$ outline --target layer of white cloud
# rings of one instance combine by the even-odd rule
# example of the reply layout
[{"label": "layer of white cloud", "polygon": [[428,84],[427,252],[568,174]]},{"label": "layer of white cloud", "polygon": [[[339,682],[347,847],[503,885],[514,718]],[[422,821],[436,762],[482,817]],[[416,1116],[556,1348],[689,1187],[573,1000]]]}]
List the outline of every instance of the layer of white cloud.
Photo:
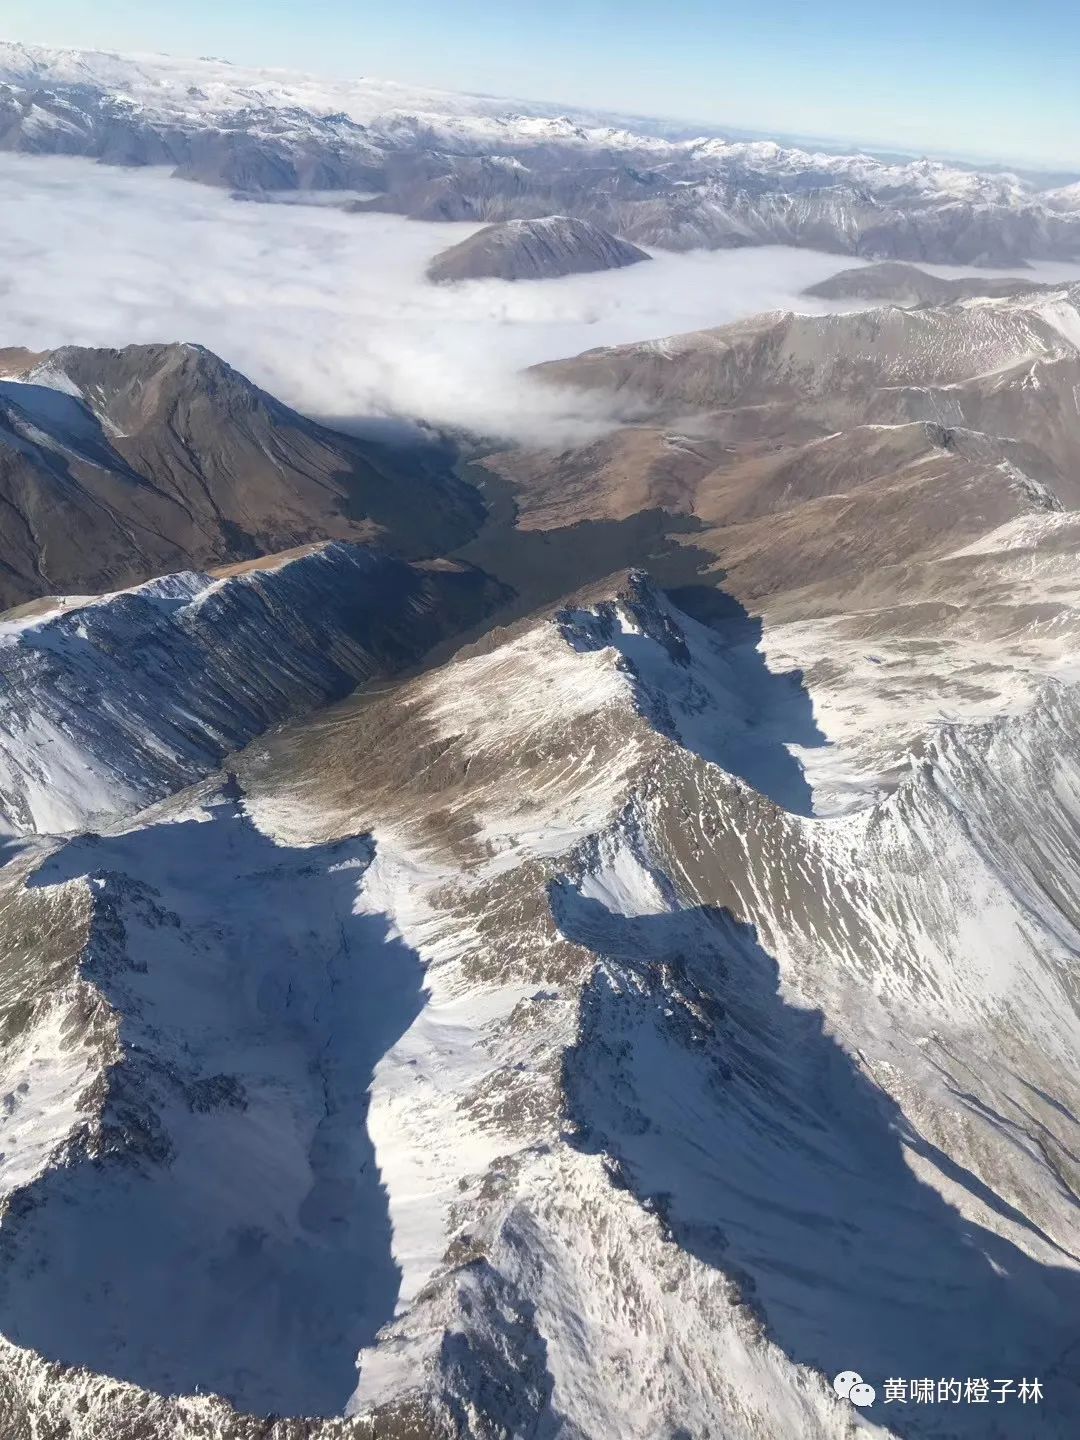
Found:
[{"label": "layer of white cloud", "polygon": [[528,365],[590,348],[715,325],[754,312],[779,308],[824,309],[799,293],[849,263],[843,257],[779,248],[657,256],[652,262],[604,274],[530,283],[476,282],[456,287],[431,286],[423,277],[431,256],[472,232],[474,225],[418,223],[387,215],[352,215],[323,206],[240,203],[219,191],[171,179],[165,172],[111,169],[80,160],[0,155],[0,344],[37,348],[192,339],[214,350],[279,398],[310,414],[353,424],[389,416],[464,426],[480,433],[543,442],[577,435],[599,423],[580,397],[561,395],[521,374]]}]

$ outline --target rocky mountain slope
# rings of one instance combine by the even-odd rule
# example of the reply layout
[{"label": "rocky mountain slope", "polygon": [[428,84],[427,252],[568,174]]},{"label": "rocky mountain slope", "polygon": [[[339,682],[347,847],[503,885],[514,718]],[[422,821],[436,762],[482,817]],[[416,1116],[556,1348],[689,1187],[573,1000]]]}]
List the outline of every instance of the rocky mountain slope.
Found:
[{"label": "rocky mountain slope", "polygon": [[41,595],[116,588],[176,569],[250,558],[319,539],[373,540],[406,557],[432,555],[469,537],[484,514],[480,498],[450,474],[445,455],[406,454],[333,432],[289,410],[208,351],[192,344],[102,350],[69,347],[42,354],[0,350],[0,607],[16,604]]},{"label": "rocky mountain slope", "polygon": [[839,271],[835,276],[808,287],[804,293],[809,296],[833,300],[864,299],[906,307],[920,305],[943,305],[974,298],[1008,298],[1028,294],[1053,292],[1055,286],[1034,284],[1030,279],[996,277],[946,278],[921,270],[916,266],[899,262],[882,262]]},{"label": "rocky mountain slope", "polygon": [[889,308],[826,316],[772,313],[712,330],[588,352],[573,359],[536,367],[538,377],[616,396],[625,412],[644,420],[659,417],[676,422],[702,416],[692,426],[734,443],[797,435],[820,438],[856,423],[901,424],[916,421],[966,429],[1023,442],[1043,457],[1065,503],[1076,504],[1074,387],[1080,380],[1080,289],[1064,287],[1003,300],[975,300],[940,308],[908,310]]},{"label": "rocky mountain slope", "polygon": [[807,400],[820,404],[834,391],[937,388],[972,383],[1019,368],[1075,360],[1080,346],[1080,288],[1061,287],[1050,292],[1000,301],[980,301],[915,313],[892,308],[865,313],[813,316],[777,312],[686,335],[593,350],[575,358],[537,367],[535,373],[558,382],[599,389],[633,391],[650,410],[683,408],[686,412]]},{"label": "rocky mountain slope", "polygon": [[231,567],[217,575],[180,572],[110,596],[43,600],[0,622],[0,828],[52,832],[78,829],[144,806],[217,768],[223,757],[277,722],[341,697],[358,683],[406,667],[442,638],[479,618],[501,598],[500,588],[473,571],[441,562],[410,566],[377,551],[338,542]]},{"label": "rocky mountain slope", "polygon": [[550,105],[408,89],[372,80],[325,82],[303,75],[241,69],[220,61],[44,49],[8,43],[0,45],[0,148],[33,153],[83,155],[115,164],[172,164],[178,175],[254,194],[288,189],[380,192],[356,204],[422,218],[496,222],[564,215],[592,223],[633,243],[677,249],[785,243],[855,255],[943,263],[1011,265],[1033,258],[1071,259],[1080,254],[1080,214],[1066,185],[1042,192],[1035,181],[926,160],[891,163],[867,155],[815,153],[761,141],[726,140],[709,131],[688,139],[659,122],[584,113],[567,115]]},{"label": "rocky mountain slope", "polygon": [[435,257],[427,269],[428,278],[441,284],[470,279],[493,278],[508,280],[540,279],[619,268],[650,259],[647,253],[588,222],[559,215],[537,220],[516,220],[485,228]]},{"label": "rocky mountain slope", "polygon": [[1070,326],[1074,299],[1038,295],[1019,301],[970,302],[940,309],[879,311],[832,317],[768,316],[717,331],[589,353],[539,373],[606,389],[640,420],[589,445],[560,452],[498,451],[483,462],[510,489],[523,552],[564,547],[576,533],[620,538],[622,563],[646,564],[698,614],[723,627],[761,617],[751,635],[780,670],[797,670],[813,696],[815,722],[830,743],[805,745],[799,756],[820,814],[857,809],[895,784],[938,717],[977,722],[1030,706],[1048,675],[1069,678],[1075,653],[1076,591],[1069,574],[1075,487],[1077,359]]}]

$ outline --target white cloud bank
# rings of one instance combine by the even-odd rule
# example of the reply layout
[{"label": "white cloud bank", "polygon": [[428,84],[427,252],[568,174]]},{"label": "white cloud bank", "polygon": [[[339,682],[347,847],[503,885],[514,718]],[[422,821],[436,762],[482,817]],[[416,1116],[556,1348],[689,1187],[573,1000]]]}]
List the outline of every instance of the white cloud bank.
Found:
[{"label": "white cloud bank", "polygon": [[347,214],[324,206],[240,204],[221,191],[173,180],[163,171],[109,169],[81,160],[0,155],[0,344],[40,349],[66,343],[115,345],[187,339],[205,344],[281,399],[308,414],[351,422],[403,416],[541,443],[574,434],[598,423],[581,398],[556,394],[521,375],[525,366],[585,349],[711,326],[765,309],[827,309],[798,292],[850,263],[842,257],[776,247],[682,255],[658,253],[653,262],[603,274],[540,282],[475,282],[459,287],[434,287],[423,278],[430,257],[478,227],[414,222],[392,216]]}]

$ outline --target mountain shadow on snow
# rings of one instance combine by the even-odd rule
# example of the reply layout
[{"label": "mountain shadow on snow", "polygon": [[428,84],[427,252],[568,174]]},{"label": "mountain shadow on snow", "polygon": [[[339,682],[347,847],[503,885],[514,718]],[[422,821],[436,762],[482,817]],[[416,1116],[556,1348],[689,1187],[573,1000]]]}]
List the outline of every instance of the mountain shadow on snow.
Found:
[{"label": "mountain shadow on snow", "polygon": [[[1080,1406],[1073,1351],[1080,1278],[1075,1270],[1039,1264],[1011,1242],[967,1219],[913,1172],[912,1162],[934,1167],[940,1176],[1018,1227],[1036,1228],[983,1181],[931,1144],[826,1031],[821,1011],[790,1005],[780,993],[778,964],[758,943],[755,928],[712,906],[635,915],[615,913],[567,880],[553,887],[552,903],[561,933],[597,954],[599,965],[582,999],[580,1039],[566,1057],[564,1075],[572,1140],[586,1151],[605,1154],[613,1178],[661,1217],[672,1242],[732,1278],[741,1299],[789,1358],[830,1375],[852,1367],[879,1390],[873,1416],[899,1435],[976,1437],[995,1436],[1074,1435]],[[1040,1378],[1046,1397],[1038,1407],[1013,1401],[1004,1405],[880,1403],[887,1377]]]},{"label": "mountain shadow on snow", "polygon": [[32,884],[48,887],[88,875],[95,912],[83,973],[119,1017],[120,1058],[107,1073],[99,1143],[21,1191],[3,1225],[0,1331],[46,1357],[164,1393],[217,1392],[248,1412],[296,1415],[341,1415],[356,1384],[356,1355],[394,1314],[401,1274],[392,1256],[387,1200],[366,1123],[373,1068],[417,1016],[423,1000],[421,963],[376,914],[355,914],[359,884],[375,850],[366,837],[310,848],[288,848],[261,834],[234,801],[221,798],[197,818],[153,824],[122,836],[75,839],[41,867]]},{"label": "mountain shadow on snow", "polygon": [[739,778],[789,812],[806,816],[813,813],[811,788],[792,749],[819,747],[829,743],[814,719],[813,704],[800,670],[773,672],[761,648],[763,622],[725,590],[703,585],[681,586],[664,595],[642,571],[633,572],[617,600],[600,602],[592,610],[566,609],[558,617],[564,637],[579,651],[614,646],[633,681],[638,708],[662,734]]}]

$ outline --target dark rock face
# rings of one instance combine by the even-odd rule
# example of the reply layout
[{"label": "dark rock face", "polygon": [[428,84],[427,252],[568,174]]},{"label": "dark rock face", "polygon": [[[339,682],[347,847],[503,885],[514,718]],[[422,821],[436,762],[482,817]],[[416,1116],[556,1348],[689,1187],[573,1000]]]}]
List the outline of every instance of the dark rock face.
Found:
[{"label": "dark rock face", "polygon": [[428,557],[470,537],[484,513],[476,492],[446,472],[444,460],[402,453],[333,432],[288,409],[205,349],[190,345],[151,345],[112,350],[67,347],[42,356],[0,351],[0,421],[0,554],[0,608],[45,594],[112,590],[172,570],[240,561],[320,539],[374,540],[405,558]]},{"label": "dark rock face", "polygon": [[[501,588],[470,567],[439,561],[409,564],[368,547],[332,542],[229,568],[216,576],[185,571],[81,606],[77,601],[28,617],[25,629],[11,624],[0,651],[0,824],[18,831],[76,828],[106,815],[93,796],[109,796],[108,813],[138,808],[204,776],[228,753],[286,718],[341,698],[361,682],[404,669],[442,638],[479,618],[505,597]],[[60,746],[27,740],[42,723],[78,756],[79,794],[66,796],[54,773]]]},{"label": "dark rock face", "polygon": [[553,278],[578,273],[589,273],[632,265],[651,258],[642,250],[587,221],[560,216],[531,220],[514,220],[490,226],[438,255],[427,269],[430,280],[443,283],[482,278],[513,280]]}]

